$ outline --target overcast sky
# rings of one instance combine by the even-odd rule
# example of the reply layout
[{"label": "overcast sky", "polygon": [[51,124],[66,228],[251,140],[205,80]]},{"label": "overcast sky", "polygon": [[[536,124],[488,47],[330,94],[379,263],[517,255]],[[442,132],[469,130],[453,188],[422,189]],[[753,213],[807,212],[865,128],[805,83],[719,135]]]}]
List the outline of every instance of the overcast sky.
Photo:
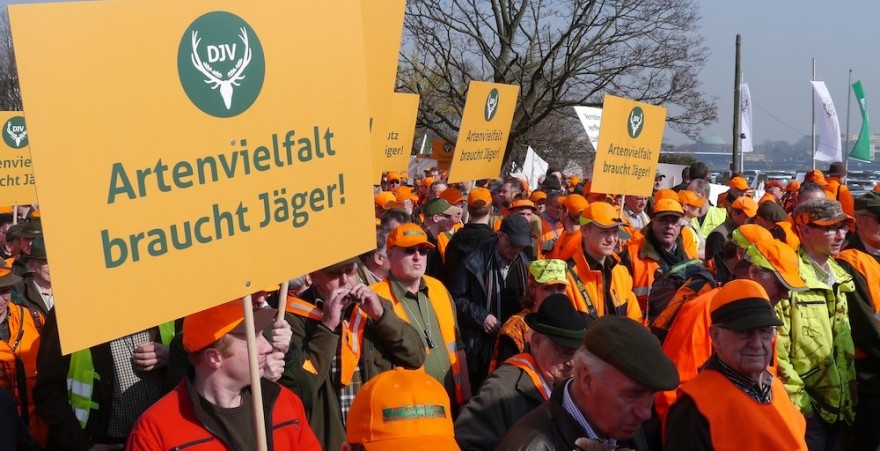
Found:
[{"label": "overcast sky", "polygon": [[[875,0],[740,0],[736,1],[698,0],[701,13],[700,32],[712,54],[701,74],[704,92],[717,99],[719,121],[707,127],[707,132],[718,135],[726,142],[730,142],[732,131],[735,37],[738,32],[742,37],[741,57],[744,80],[749,85],[753,103],[754,141],[759,144],[767,140],[795,141],[811,132],[811,95],[812,58],[816,58],[816,80],[825,80],[838,112],[841,130],[846,131],[847,99],[849,94],[848,73],[851,68],[853,81],[862,79],[869,110],[876,110],[874,116],[880,118],[880,3]],[[850,133],[857,133],[861,120],[857,106],[852,102],[850,109]],[[693,142],[685,136],[668,129],[664,139],[673,144]],[[32,0],[0,0],[0,7],[11,3],[36,2]],[[871,132],[880,134],[880,120],[876,120]]]}]

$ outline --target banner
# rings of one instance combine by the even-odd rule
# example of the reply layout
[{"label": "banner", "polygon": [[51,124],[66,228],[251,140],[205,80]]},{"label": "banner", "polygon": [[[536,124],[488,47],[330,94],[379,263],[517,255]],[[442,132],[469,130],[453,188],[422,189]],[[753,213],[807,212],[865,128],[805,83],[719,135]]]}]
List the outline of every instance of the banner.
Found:
[{"label": "banner", "polygon": [[814,159],[819,161],[828,162],[843,161],[839,121],[833,102],[825,84],[823,81],[811,81],[814,93],[814,105],[816,105],[816,117],[818,135]]},{"label": "banner", "polygon": [[28,131],[22,111],[0,111],[0,121],[3,144],[0,148],[0,205],[7,206],[37,203],[37,199],[30,152],[28,145],[29,141]]},{"label": "banner", "polygon": [[[415,125],[419,102],[419,95],[404,93],[392,93],[388,120],[386,121],[387,127],[381,155],[374,155],[373,161],[374,169],[379,169],[380,173],[388,171],[402,171],[407,168],[412,152],[412,148],[415,131]],[[375,181],[376,185],[381,182],[381,175],[379,180]]]},{"label": "banner", "polygon": [[[363,10],[363,34],[366,69],[370,133],[370,146],[372,150],[372,180],[377,184],[381,182],[382,172],[387,171],[381,167],[385,162],[387,132],[391,119],[392,97],[396,80],[398,61],[406,4],[406,0],[384,0],[382,1],[362,1],[360,6]],[[362,164],[362,170],[368,169],[364,166],[365,160]]]},{"label": "banner", "polygon": [[544,160],[529,146],[523,166],[522,173],[527,179],[531,190],[537,189],[538,184],[538,180],[541,176],[546,174],[548,169],[549,164]]},{"label": "banner", "polygon": [[508,141],[511,126],[518,98],[519,86],[475,81],[471,80],[455,147],[455,152],[449,172],[448,183],[498,177]]},{"label": "banner", "polygon": [[369,139],[367,93],[361,1],[317,2],[182,2],[167,0],[133,0],[122,2],[80,2],[9,5],[9,11],[32,152],[45,237],[50,260],[62,351],[66,354],[211,307],[375,248],[371,173],[364,167]]},{"label": "banner", "polygon": [[592,184],[591,191],[597,193],[650,196],[653,191],[655,173],[660,153],[667,111],[665,108],[614,96],[605,95],[598,147],[592,175]]},{"label": "banner", "polygon": [[455,146],[441,139],[433,139],[431,142],[431,153],[430,155],[431,159],[436,160],[438,169],[442,171],[449,171],[455,151]]},{"label": "banner", "polygon": [[598,140],[602,114],[602,109],[594,107],[575,106],[574,109],[583,126],[595,152],[598,147]]},{"label": "banner", "polygon": [[741,151],[744,153],[749,153],[753,152],[752,125],[752,106],[749,88],[747,84],[744,83],[740,85],[740,103],[741,125]]},{"label": "banner", "polygon": [[849,155],[849,158],[870,163],[873,156],[873,147],[871,143],[871,135],[869,129],[869,118],[865,96],[861,81],[857,81],[851,85],[860,109],[862,117],[862,125],[860,130],[859,137]]}]

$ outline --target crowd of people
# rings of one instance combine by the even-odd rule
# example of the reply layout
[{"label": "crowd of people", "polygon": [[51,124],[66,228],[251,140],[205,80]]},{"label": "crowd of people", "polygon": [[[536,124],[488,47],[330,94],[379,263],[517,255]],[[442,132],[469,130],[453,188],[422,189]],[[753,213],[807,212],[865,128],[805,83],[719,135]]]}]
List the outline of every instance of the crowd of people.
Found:
[{"label": "crowd of people", "polygon": [[47,251],[39,211],[25,206],[0,210],[0,449],[65,450],[257,449],[254,400],[260,400],[269,450],[424,450],[609,450],[877,450],[880,442],[880,262],[880,190],[854,198],[845,185],[846,167],[840,163],[809,172],[802,182],[768,181],[759,200],[743,176],[731,176],[726,192],[711,200],[707,166],[697,162],[683,171],[683,183],[665,189],[658,174],[652,196],[627,196],[592,192],[590,182],[551,169],[533,192],[525,181],[512,177],[450,184],[436,167],[414,177],[390,171],[375,188],[376,249],[290,280],[285,294],[275,285],[253,293],[260,388],[251,389],[244,304],[240,299],[67,355],[61,353]]}]

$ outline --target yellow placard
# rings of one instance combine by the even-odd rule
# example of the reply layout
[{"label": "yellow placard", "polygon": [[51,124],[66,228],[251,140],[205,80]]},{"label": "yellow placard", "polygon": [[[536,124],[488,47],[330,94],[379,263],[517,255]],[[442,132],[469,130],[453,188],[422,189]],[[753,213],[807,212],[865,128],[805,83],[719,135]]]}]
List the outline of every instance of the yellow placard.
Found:
[{"label": "yellow placard", "polygon": [[509,137],[509,132],[515,110],[519,90],[519,86],[475,81],[471,81],[455,148],[455,152],[449,173],[449,182],[456,182],[498,177]]},{"label": "yellow placard", "polygon": [[3,138],[0,144],[0,205],[7,206],[25,204],[33,204],[37,202],[30,152],[28,145],[29,141],[28,131],[23,112],[19,111],[0,111],[0,132]]},{"label": "yellow placard", "polygon": [[431,142],[431,150],[432,148],[431,158],[437,161],[437,168],[443,171],[448,171],[451,165],[452,160],[455,153],[455,146],[441,139],[433,139]]},{"label": "yellow placard", "polygon": [[[392,125],[392,98],[396,79],[406,0],[363,1],[363,26],[366,60],[368,105],[370,117],[369,123],[371,128],[370,143],[372,151],[372,179],[376,184],[380,183],[383,172],[390,169],[384,168],[386,148],[387,132]],[[361,169],[366,171],[368,162],[364,161]]]},{"label": "yellow placard", "polygon": [[46,243],[50,260],[62,350],[65,354],[198,311],[361,253],[375,246],[371,179],[363,164],[370,156],[362,144],[369,141],[366,78],[360,0],[341,0],[336,2],[242,1],[182,2],[167,0],[133,0],[122,2],[89,2],[10,5],[9,9],[23,97],[30,131]]},{"label": "yellow placard", "polygon": [[660,153],[667,111],[665,108],[614,96],[606,95],[604,101],[596,157],[593,170],[591,191],[597,193],[650,196],[653,189],[654,177]]},{"label": "yellow placard", "polygon": [[406,171],[410,160],[415,129],[416,117],[418,113],[419,98],[418,94],[398,93],[392,93],[391,104],[388,126],[386,130],[386,135],[381,156],[373,156],[374,169],[379,168],[381,172],[392,171]]}]

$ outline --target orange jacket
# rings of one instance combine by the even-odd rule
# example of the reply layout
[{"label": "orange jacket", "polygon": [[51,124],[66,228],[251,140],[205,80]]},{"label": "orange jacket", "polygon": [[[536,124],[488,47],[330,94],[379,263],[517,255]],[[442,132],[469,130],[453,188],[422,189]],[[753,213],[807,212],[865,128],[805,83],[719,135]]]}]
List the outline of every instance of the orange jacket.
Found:
[{"label": "orange jacket", "polygon": [[715,451],[768,449],[775,450],[807,450],[805,441],[806,423],[804,417],[791,401],[781,381],[774,377],[771,384],[772,400],[771,404],[760,404],[737,387],[718,371],[712,370],[704,370],[694,379],[681,387],[681,390],[692,398],[699,412],[708,422],[712,446]]},{"label": "orange jacket", "polygon": [[610,313],[606,309],[607,301],[605,297],[603,274],[601,270],[591,270],[581,247],[578,247],[572,257],[575,265],[573,271],[568,271],[569,284],[567,294],[574,303],[576,310],[590,314],[590,304],[595,311],[597,317],[612,314],[620,316],[626,316],[641,322],[643,317],[640,307],[633,291],[633,281],[626,267],[620,264],[616,256],[605,257],[612,259],[610,290],[615,311]]},{"label": "orange jacket", "polygon": [[[624,250],[628,255],[632,271],[633,290],[635,294],[642,312],[646,312],[648,295],[654,280],[656,270],[660,268],[659,255],[644,235],[628,242]],[[677,245],[683,247],[684,254],[687,259],[698,259],[698,252],[696,246],[692,240],[683,240],[680,234],[677,240]]]},{"label": "orange jacket", "polygon": [[553,250],[549,254],[545,254],[545,258],[559,259],[564,261],[570,259],[574,254],[576,250],[581,248],[581,239],[582,235],[580,230],[572,233],[567,231],[563,231],[556,242]]},{"label": "orange jacket", "polygon": [[[16,401],[20,412],[23,405],[27,405],[27,415],[30,434],[43,446],[47,446],[48,430],[37,413],[33,397],[33,389],[37,379],[37,356],[40,345],[40,337],[31,312],[27,307],[11,302],[7,304],[8,314],[7,320],[10,334],[9,342],[0,341],[0,386],[9,390]],[[24,377],[24,387],[21,386],[18,371],[22,371],[21,375]]]},{"label": "orange jacket", "polygon": [[845,185],[841,184],[839,179],[835,177],[828,177],[828,183],[823,187],[826,192],[827,197],[832,200],[837,200],[840,202],[843,212],[851,216],[854,216],[854,199],[850,191]]}]

